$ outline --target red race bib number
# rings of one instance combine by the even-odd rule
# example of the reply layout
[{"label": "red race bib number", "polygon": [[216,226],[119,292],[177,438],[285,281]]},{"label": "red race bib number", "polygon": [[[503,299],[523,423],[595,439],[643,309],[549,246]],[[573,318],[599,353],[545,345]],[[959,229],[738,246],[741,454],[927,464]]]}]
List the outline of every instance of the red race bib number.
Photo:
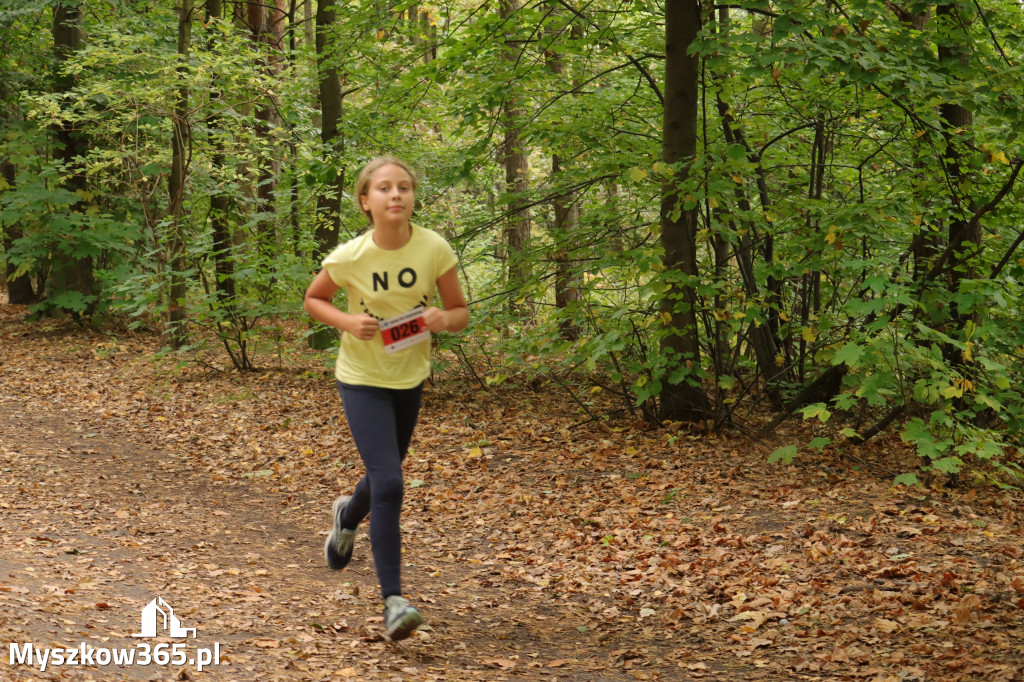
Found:
[{"label": "red race bib number", "polygon": [[421,306],[403,314],[383,321],[379,325],[386,353],[393,353],[430,339],[430,331],[423,317],[424,310]]}]

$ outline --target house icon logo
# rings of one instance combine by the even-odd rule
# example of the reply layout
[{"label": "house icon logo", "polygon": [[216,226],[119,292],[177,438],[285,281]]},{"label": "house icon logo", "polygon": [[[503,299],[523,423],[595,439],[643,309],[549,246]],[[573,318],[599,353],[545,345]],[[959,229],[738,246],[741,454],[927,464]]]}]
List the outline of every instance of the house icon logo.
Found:
[{"label": "house icon logo", "polygon": [[186,637],[191,633],[192,638],[196,638],[196,628],[183,628],[179,619],[174,615],[172,607],[161,597],[157,597],[143,608],[141,614],[141,632],[131,635],[137,638],[157,637],[162,622],[162,628],[168,637],[177,638]]}]

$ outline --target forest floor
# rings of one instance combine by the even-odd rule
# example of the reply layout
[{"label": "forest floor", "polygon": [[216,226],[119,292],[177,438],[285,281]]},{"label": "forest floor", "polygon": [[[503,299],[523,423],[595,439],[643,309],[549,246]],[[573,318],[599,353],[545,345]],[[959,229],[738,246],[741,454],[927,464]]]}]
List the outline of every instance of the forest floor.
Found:
[{"label": "forest floor", "polygon": [[[322,555],[332,499],[352,487],[360,471],[330,374],[320,356],[291,358],[289,367],[244,375],[153,357],[159,345],[153,336],[86,330],[60,320],[26,324],[24,308],[0,307],[0,679],[357,680],[1024,680],[1024,500],[1018,492],[984,488],[894,488],[890,481],[909,455],[897,437],[882,439],[851,459],[825,453],[785,466],[765,462],[775,446],[735,433],[709,435],[627,419],[588,420],[557,387],[482,389],[454,368],[428,389],[413,450],[407,460],[403,525],[406,592],[425,617],[425,627],[401,643],[385,642],[368,535],[361,529],[352,565],[340,573],[326,569]],[[17,662],[31,642],[36,650],[146,650],[172,658],[167,665],[30,665]],[[195,637],[141,639],[142,608],[159,596]],[[191,662],[204,648],[219,651],[219,662],[200,671]]]}]

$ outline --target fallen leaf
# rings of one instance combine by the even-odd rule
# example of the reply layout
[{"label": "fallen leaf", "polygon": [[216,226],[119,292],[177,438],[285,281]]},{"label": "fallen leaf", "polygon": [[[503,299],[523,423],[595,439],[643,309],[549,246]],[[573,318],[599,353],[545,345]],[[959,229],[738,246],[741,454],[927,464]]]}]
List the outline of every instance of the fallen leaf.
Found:
[{"label": "fallen leaf", "polygon": [[507,659],[497,658],[490,658],[488,659],[484,659],[483,663],[490,666],[509,670],[516,667],[516,662]]},{"label": "fallen leaf", "polygon": [[899,623],[891,620],[880,618],[875,618],[874,625],[877,631],[887,634],[890,634],[898,630],[900,627]]},{"label": "fallen leaf", "polygon": [[953,608],[951,620],[958,625],[963,625],[969,623],[980,614],[982,605],[980,597],[975,594],[968,594],[962,598],[958,605]]},{"label": "fallen leaf", "polygon": [[735,622],[747,620],[755,623],[755,627],[758,627],[764,623],[767,619],[767,613],[756,611],[746,611],[729,618],[729,622]]}]

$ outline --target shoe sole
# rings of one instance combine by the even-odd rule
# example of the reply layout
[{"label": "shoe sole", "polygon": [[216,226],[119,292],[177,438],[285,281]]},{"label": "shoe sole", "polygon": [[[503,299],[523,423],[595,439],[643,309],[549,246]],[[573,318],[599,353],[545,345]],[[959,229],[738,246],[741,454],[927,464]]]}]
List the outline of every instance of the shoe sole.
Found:
[{"label": "shoe sole", "polygon": [[416,609],[410,608],[394,623],[388,633],[388,637],[392,642],[402,640],[409,637],[413,631],[422,624],[422,616]]}]

